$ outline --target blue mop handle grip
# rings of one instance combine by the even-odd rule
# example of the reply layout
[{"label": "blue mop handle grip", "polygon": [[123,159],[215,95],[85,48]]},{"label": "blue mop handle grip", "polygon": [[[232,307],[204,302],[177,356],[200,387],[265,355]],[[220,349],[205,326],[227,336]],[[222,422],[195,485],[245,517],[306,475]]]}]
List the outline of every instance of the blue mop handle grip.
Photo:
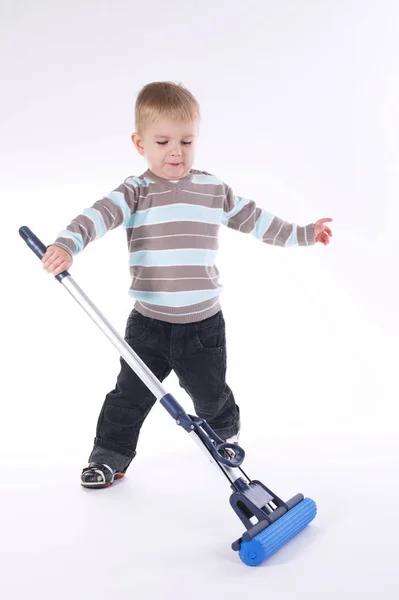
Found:
[{"label": "blue mop handle grip", "polygon": [[19,230],[20,235],[31,249],[35,253],[38,258],[42,259],[45,253],[47,248],[27,226],[23,226]]},{"label": "blue mop handle grip", "polygon": [[[46,252],[47,248],[39,238],[26,226],[22,226],[19,230],[19,234],[24,240],[28,246],[36,255],[41,261]],[[59,282],[65,277],[70,275],[68,271],[64,271],[55,277]]]}]

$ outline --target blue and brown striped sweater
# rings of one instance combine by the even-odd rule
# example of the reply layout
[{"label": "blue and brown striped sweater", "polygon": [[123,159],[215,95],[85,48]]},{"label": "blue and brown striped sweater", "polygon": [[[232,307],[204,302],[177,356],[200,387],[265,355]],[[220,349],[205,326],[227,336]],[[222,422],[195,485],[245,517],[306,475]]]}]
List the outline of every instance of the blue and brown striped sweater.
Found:
[{"label": "blue and brown striped sweater", "polygon": [[139,177],[129,177],[116,189],[75,218],[58,236],[54,244],[66,250],[73,256],[77,255],[91,242],[101,237],[108,231],[122,225],[126,230],[132,281],[129,292],[135,300],[135,308],[145,316],[174,323],[184,323],[202,320],[215,314],[220,308],[219,297],[222,287],[218,282],[219,273],[215,263],[218,247],[218,231],[221,224],[244,233],[250,233],[264,243],[283,247],[313,245],[315,241],[313,224],[302,227],[286,222],[256,206],[255,202],[233,194],[232,190],[223,182],[209,173],[192,169],[186,177],[175,182],[160,178],[149,170]]}]

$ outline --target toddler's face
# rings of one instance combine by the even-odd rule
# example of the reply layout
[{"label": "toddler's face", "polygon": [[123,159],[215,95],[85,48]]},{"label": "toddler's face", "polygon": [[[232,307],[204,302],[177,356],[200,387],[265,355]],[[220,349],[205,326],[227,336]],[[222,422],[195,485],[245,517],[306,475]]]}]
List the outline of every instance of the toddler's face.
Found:
[{"label": "toddler's face", "polygon": [[132,136],[132,140],[139,153],[145,157],[148,165],[153,173],[162,178],[170,180],[180,179],[187,175],[192,167],[194,161],[196,141],[198,136],[199,122],[188,123],[181,121],[176,121],[163,120],[159,122],[147,127],[145,131],[141,136],[135,132]]}]

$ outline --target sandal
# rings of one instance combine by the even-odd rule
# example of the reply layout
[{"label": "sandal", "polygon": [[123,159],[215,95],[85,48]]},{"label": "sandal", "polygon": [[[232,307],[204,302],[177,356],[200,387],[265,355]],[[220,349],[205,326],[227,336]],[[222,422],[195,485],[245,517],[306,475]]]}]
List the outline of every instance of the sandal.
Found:
[{"label": "sandal", "polygon": [[82,470],[81,477],[81,485],[88,488],[100,489],[101,488],[108,487],[113,484],[115,480],[119,479],[124,477],[125,473],[123,472],[116,471],[106,464],[102,464],[91,462]]}]

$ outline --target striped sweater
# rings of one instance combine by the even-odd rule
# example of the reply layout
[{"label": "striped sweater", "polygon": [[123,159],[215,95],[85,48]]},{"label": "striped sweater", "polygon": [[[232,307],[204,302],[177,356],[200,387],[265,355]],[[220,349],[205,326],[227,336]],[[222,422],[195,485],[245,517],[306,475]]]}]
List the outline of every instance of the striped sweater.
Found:
[{"label": "striped sweater", "polygon": [[122,225],[126,230],[132,281],[129,292],[135,300],[135,308],[145,316],[174,323],[185,323],[203,320],[215,314],[220,308],[219,297],[222,287],[218,282],[219,273],[215,263],[218,247],[218,232],[221,224],[244,233],[250,233],[264,243],[283,247],[313,245],[315,240],[313,223],[303,227],[286,222],[256,206],[254,201],[238,196],[223,182],[209,173],[192,169],[188,175],[175,182],[160,178],[149,170],[139,177],[129,177],[116,189],[75,218],[58,236],[54,244],[66,250],[73,256],[77,255],[91,242],[101,237],[108,231]]}]

